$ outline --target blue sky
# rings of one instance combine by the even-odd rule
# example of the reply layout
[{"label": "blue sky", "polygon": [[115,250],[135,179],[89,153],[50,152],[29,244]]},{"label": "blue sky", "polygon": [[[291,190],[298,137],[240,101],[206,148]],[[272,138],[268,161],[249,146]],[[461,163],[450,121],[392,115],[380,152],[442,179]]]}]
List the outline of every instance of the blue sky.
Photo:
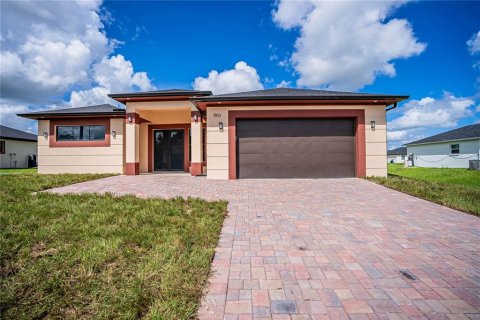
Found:
[{"label": "blue sky", "polygon": [[[328,2],[330,3],[281,1],[275,2],[262,1],[224,2],[139,2],[119,1],[70,3],[53,6],[45,2],[23,3],[2,2],[2,71],[2,124],[33,131],[35,124],[23,119],[12,119],[14,112],[43,109],[76,106],[105,101],[108,92],[177,88],[210,89],[217,93],[283,86],[410,95],[410,99],[388,115],[389,143],[391,147],[453,128],[480,121],[480,33],[480,2],[374,2],[370,3]],[[19,81],[28,85],[28,93],[16,86]],[[47,63],[49,59],[58,59],[59,63]],[[23,29],[18,27],[19,21],[27,26]]]}]

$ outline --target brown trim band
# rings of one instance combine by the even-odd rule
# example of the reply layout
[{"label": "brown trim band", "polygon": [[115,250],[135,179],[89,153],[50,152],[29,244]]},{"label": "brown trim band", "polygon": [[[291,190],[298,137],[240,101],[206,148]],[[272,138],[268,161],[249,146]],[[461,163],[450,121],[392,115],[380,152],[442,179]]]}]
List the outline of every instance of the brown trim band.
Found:
[{"label": "brown trim band", "polygon": [[236,119],[254,119],[295,118],[355,118],[355,141],[356,173],[357,177],[366,177],[366,159],[365,126],[365,111],[362,109],[347,109],[343,110],[268,110],[228,111],[228,137],[229,171],[229,179],[237,179],[236,138]]},{"label": "brown trim band", "polygon": [[148,125],[148,172],[153,172],[153,130],[161,130],[180,129],[184,129],[184,171],[189,172],[190,163],[189,158],[189,135],[190,123],[186,124],[174,124],[152,125]]},{"label": "brown trim band", "polygon": [[[49,133],[49,147],[53,148],[68,147],[110,147],[110,118],[76,118],[74,119],[60,119],[50,120]],[[104,140],[98,141],[57,141],[56,136],[56,127],[59,126],[64,126],[62,125],[69,126],[94,125],[105,125],[105,136]]]},{"label": "brown trim band", "polygon": [[139,173],[139,163],[137,162],[133,162],[135,163],[126,163],[125,170],[125,174],[128,175],[138,175]]}]

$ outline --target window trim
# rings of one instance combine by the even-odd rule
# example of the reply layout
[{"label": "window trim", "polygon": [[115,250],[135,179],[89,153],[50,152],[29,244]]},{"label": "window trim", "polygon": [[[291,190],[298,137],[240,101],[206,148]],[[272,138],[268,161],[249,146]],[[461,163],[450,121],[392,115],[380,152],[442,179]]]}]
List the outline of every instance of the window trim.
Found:
[{"label": "window trim", "polygon": [[[460,144],[458,143],[456,144],[450,144],[450,154],[453,155],[459,155],[460,153]],[[453,146],[458,146],[458,148],[454,149]],[[458,152],[453,152],[454,150],[458,150]]]},{"label": "window trim", "polygon": [[0,154],[5,154],[6,152],[6,141],[2,140],[0,142]]},{"label": "window trim", "polygon": [[[111,144],[111,140],[110,136],[111,129],[110,118],[76,118],[74,119],[54,119],[50,120],[49,133],[49,145],[51,148],[66,147],[109,147]],[[89,125],[101,125],[105,126],[105,135],[104,140],[82,140],[58,141],[56,136],[58,126],[87,126]]]}]

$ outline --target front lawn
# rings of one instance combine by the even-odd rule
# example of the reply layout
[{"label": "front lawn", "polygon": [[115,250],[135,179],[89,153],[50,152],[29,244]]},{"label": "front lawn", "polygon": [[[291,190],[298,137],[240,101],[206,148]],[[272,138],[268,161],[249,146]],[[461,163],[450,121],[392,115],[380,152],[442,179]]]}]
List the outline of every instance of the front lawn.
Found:
[{"label": "front lawn", "polygon": [[476,171],[464,169],[434,168],[423,168],[415,167],[405,168],[400,164],[388,164],[388,178],[370,177],[369,180],[399,191],[453,208],[480,216],[480,171]]},{"label": "front lawn", "polygon": [[14,169],[6,168],[0,168],[0,174],[12,174],[31,173],[37,173],[37,168],[18,168]]},{"label": "front lawn", "polygon": [[109,195],[59,195],[33,192],[102,177],[98,175],[53,175],[18,174],[0,176],[0,319],[35,318],[98,318],[121,319],[130,318],[181,319],[193,317],[197,309],[203,288],[208,278],[211,260],[216,246],[226,210],[226,202],[209,202],[198,199],[140,199],[132,196],[116,197]]},{"label": "front lawn", "polygon": [[459,186],[472,188],[480,191],[480,171],[464,169],[448,168],[432,168],[412,167],[406,168],[401,164],[388,164],[388,174],[393,175],[407,177],[426,181]]}]

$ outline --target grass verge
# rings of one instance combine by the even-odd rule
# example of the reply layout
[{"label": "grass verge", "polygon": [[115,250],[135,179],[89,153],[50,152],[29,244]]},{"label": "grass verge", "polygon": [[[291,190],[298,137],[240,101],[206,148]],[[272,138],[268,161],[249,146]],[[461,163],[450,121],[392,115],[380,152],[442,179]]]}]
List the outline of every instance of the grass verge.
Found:
[{"label": "grass verge", "polygon": [[456,185],[473,189],[480,191],[480,171],[457,168],[432,168],[412,167],[406,168],[401,164],[388,164],[388,173],[391,175],[400,176],[448,185]]},{"label": "grass verge", "polygon": [[374,177],[366,178],[369,180],[387,187],[427,200],[455,209],[480,216],[480,186],[480,172],[463,169],[416,168],[404,168],[400,165],[393,165],[389,164],[388,170],[389,174],[388,178]]},{"label": "grass verge", "polygon": [[17,168],[13,169],[7,168],[0,168],[0,174],[18,174],[33,173],[37,173],[37,168]]},{"label": "grass verge", "polygon": [[198,199],[141,199],[129,196],[115,198],[110,195],[58,195],[46,193],[30,194],[33,192],[101,177],[101,175],[48,175],[23,174],[0,176],[0,310],[1,319],[36,318],[103,318],[120,319],[129,318],[182,319],[193,317],[197,309],[203,288],[208,278],[211,260],[216,246],[226,210],[226,202],[209,202]]}]

